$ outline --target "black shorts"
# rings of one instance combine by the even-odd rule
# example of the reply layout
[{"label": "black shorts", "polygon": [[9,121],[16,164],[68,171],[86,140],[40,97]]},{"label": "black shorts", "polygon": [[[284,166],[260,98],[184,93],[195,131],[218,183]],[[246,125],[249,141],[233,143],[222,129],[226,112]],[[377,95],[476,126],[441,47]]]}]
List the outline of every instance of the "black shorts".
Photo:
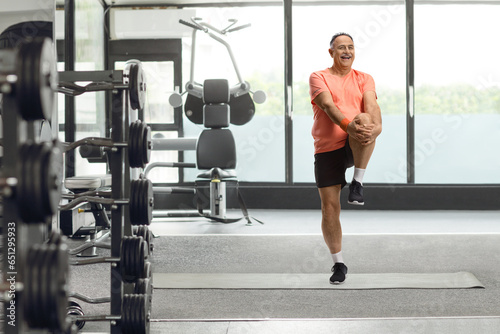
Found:
[{"label": "black shorts", "polygon": [[326,187],[340,184],[342,189],[346,185],[345,174],[346,169],[353,166],[354,164],[352,152],[349,145],[349,139],[347,139],[344,147],[333,151],[315,154],[315,162],[314,164],[316,184],[318,188]]}]

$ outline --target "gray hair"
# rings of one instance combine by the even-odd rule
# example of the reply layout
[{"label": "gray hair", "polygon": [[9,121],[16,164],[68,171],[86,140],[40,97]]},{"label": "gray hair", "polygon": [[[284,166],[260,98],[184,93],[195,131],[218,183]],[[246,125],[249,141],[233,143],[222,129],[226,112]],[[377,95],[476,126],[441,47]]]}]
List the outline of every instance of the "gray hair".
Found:
[{"label": "gray hair", "polygon": [[343,32],[339,32],[334,35],[333,36],[330,42],[330,47],[332,47],[335,39],[340,36],[346,36],[350,38],[354,43],[352,36],[347,33]]}]

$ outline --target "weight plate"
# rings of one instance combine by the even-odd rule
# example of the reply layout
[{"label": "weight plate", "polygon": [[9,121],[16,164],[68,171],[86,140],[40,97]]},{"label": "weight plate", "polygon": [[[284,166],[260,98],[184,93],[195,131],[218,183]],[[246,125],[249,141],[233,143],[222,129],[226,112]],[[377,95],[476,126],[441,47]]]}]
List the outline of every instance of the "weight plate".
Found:
[{"label": "weight plate", "polygon": [[32,323],[36,320],[33,318],[37,315],[32,311],[37,308],[38,298],[34,296],[38,289],[33,285],[37,284],[38,280],[34,279],[37,270],[37,266],[39,251],[38,253],[39,245],[35,243],[28,251],[26,259],[26,263],[24,285],[25,296],[24,311],[27,322]]},{"label": "weight plate", "polygon": [[145,165],[143,162],[143,156],[145,153],[143,150],[143,146],[144,136],[146,129],[146,128],[145,124],[140,121],[138,121],[137,139],[134,144],[135,152],[136,159],[138,163],[136,167],[141,168],[145,167]]},{"label": "weight plate", "polygon": [[[143,268],[144,259],[141,260],[141,244],[142,238],[134,236],[124,236],[122,240],[122,252],[121,256],[120,261],[122,276],[122,280],[129,283],[134,282],[137,278],[141,276]],[[139,270],[137,269],[140,264],[142,268]]]},{"label": "weight plate", "polygon": [[31,208],[31,201],[36,201],[36,195],[34,195],[31,188],[33,185],[34,179],[33,181],[34,176],[32,173],[33,156],[34,146],[29,144],[23,144],[20,149],[19,159],[20,165],[20,176],[18,182],[17,198],[18,212],[22,220],[26,222],[36,221],[38,217],[33,217],[33,212]]},{"label": "weight plate", "polygon": [[134,155],[135,149],[134,145],[137,138],[137,127],[138,123],[136,121],[131,123],[129,127],[128,140],[128,155],[129,163],[130,167],[134,168],[138,163],[135,154]]},{"label": "weight plate", "polygon": [[152,293],[152,288],[153,288],[151,280],[148,278],[141,278],[137,280],[135,284],[134,291],[135,294],[148,294],[148,295]]},{"label": "weight plate", "polygon": [[121,327],[122,333],[145,334],[149,333],[150,325],[149,319],[149,315],[150,311],[148,305],[148,299],[145,295],[135,294],[127,294],[123,296],[122,309],[122,320]]},{"label": "weight plate", "polygon": [[140,109],[139,93],[138,72],[138,68],[136,64],[132,64],[129,69],[129,96],[130,104],[131,108],[135,110]]},{"label": "weight plate", "polygon": [[129,73],[129,95],[131,108],[135,110],[137,109],[141,110],[144,108],[146,97],[146,78],[145,73],[140,62],[136,62],[130,66]]},{"label": "weight plate", "polygon": [[153,189],[152,182],[148,179],[140,179],[136,180],[131,180],[131,189],[129,202],[130,220],[132,225],[149,225],[152,219],[153,203]]},{"label": "weight plate", "polygon": [[133,334],[133,330],[131,327],[133,321],[131,318],[131,295],[124,295],[122,300],[121,321],[121,331],[123,334],[127,334],[129,333]]},{"label": "weight plate", "polygon": [[135,263],[133,259],[135,254],[134,249],[135,240],[128,236],[127,241],[127,246],[123,255],[126,257],[125,260],[126,267],[125,269],[126,275],[124,275],[124,281],[127,282],[132,282],[135,280],[133,263]]},{"label": "weight plate", "polygon": [[38,143],[24,144],[20,150],[20,175],[17,196],[18,207],[20,216],[26,223],[33,223],[44,222],[46,218],[52,216],[57,212],[61,194],[63,161],[62,152],[57,146],[52,146],[46,142]]},{"label": "weight plate", "polygon": [[133,248],[130,249],[131,255],[130,257],[131,261],[130,266],[132,274],[134,277],[134,281],[140,276],[137,274],[141,273],[137,271],[138,262],[140,261],[140,242],[139,237],[132,237],[133,239]]},{"label": "weight plate", "polygon": [[148,278],[152,280],[152,273],[151,262],[147,261],[145,261],[143,270],[142,274],[142,278]]},{"label": "weight plate", "polygon": [[131,168],[144,168],[150,159],[151,149],[151,131],[149,127],[144,123],[138,120],[130,124],[128,146],[129,163]]},{"label": "weight plate", "polygon": [[66,325],[66,306],[68,303],[68,298],[67,287],[69,268],[69,256],[67,244],[63,243],[59,245],[55,245],[54,254],[55,257],[51,265],[52,269],[49,279],[49,288],[51,292],[50,298],[51,302],[51,329],[62,330]]},{"label": "weight plate", "polygon": [[141,179],[139,185],[139,196],[138,198],[140,210],[139,213],[140,216],[139,223],[143,225],[147,225],[147,203],[148,197],[147,186],[147,182],[145,179]]},{"label": "weight plate", "polygon": [[131,180],[130,184],[129,205],[129,214],[130,220],[132,225],[137,225],[136,223],[139,219],[137,213],[139,210],[137,209],[138,181],[139,180]]},{"label": "weight plate", "polygon": [[137,276],[143,278],[142,276],[146,258],[147,258],[148,254],[147,249],[147,245],[143,238],[141,237],[137,237],[140,238],[139,245],[139,251],[137,254],[136,270]]},{"label": "weight plate", "polygon": [[50,120],[53,110],[55,98],[55,89],[58,81],[57,76],[56,63],[54,55],[53,44],[49,38],[36,38],[28,42],[21,44],[18,55],[19,59],[17,73],[18,71],[18,81],[16,87],[16,95],[20,113],[24,120],[36,120],[45,119]]},{"label": "weight plate", "polygon": [[125,254],[126,245],[127,241],[126,241],[128,237],[124,236],[122,239],[121,244],[121,250],[120,263],[120,267],[122,278],[126,275],[126,270],[127,266],[125,262],[127,258]]},{"label": "weight plate", "polygon": [[33,268],[30,282],[28,283],[31,287],[32,291],[31,296],[31,302],[30,300],[31,307],[30,312],[27,318],[28,323],[33,327],[40,326],[40,322],[44,319],[43,308],[43,302],[41,292],[40,278],[42,267],[46,254],[44,245],[37,245],[33,248],[35,253],[34,258],[32,264]]},{"label": "weight plate", "polygon": [[48,268],[45,264],[48,262],[47,259],[51,260],[50,259],[49,244],[42,244],[39,251],[40,253],[37,264],[38,270],[38,276],[33,278],[36,280],[35,286],[37,287],[37,292],[34,297],[37,298],[37,306],[36,316],[35,328],[43,328],[48,326],[48,320],[49,311],[47,300],[48,292],[46,288],[47,284],[47,279],[49,275],[47,272]]},{"label": "weight plate", "polygon": [[63,157],[62,150],[56,145],[55,145],[44,151],[44,161],[42,167],[42,172],[44,184],[43,188],[45,193],[43,197],[44,201],[43,206],[46,216],[52,216],[58,212],[58,206],[61,199],[61,193],[63,174]]},{"label": "weight plate", "polygon": [[33,222],[40,222],[45,220],[46,214],[43,203],[48,192],[45,186],[45,179],[47,176],[44,172],[43,165],[46,163],[43,158],[48,148],[45,143],[41,143],[37,144],[35,142],[32,155],[30,158],[32,161],[30,173],[32,177],[33,181],[32,186],[32,200],[27,203],[31,208],[34,214],[37,218]]},{"label": "weight plate", "polygon": [[147,243],[148,255],[152,255],[153,251],[153,238],[152,233],[149,229],[148,226],[143,225],[139,225],[137,230],[135,234],[138,236],[142,236],[146,243]]},{"label": "weight plate", "polygon": [[149,163],[151,154],[151,147],[152,143],[151,134],[151,128],[144,123],[143,122],[145,129],[143,135],[142,145],[141,149],[142,155],[142,161],[143,167],[145,166]]},{"label": "weight plate", "polygon": [[[57,311],[57,307],[55,297],[56,292],[58,283],[56,277],[57,274],[55,269],[57,269],[57,246],[52,244],[48,244],[47,252],[47,256],[45,259],[41,273],[40,281],[42,282],[43,298],[43,302],[45,313],[45,321],[47,322],[46,327],[51,328],[56,328]],[[65,309],[66,302],[64,306]]]},{"label": "weight plate", "polygon": [[154,206],[154,202],[153,185],[150,179],[144,179],[144,184],[145,192],[148,194],[142,198],[145,200],[145,215],[146,213],[144,224],[149,226],[152,220]]},{"label": "weight plate", "polygon": [[138,225],[134,230],[134,235],[139,236],[143,236],[144,230],[144,225]]}]

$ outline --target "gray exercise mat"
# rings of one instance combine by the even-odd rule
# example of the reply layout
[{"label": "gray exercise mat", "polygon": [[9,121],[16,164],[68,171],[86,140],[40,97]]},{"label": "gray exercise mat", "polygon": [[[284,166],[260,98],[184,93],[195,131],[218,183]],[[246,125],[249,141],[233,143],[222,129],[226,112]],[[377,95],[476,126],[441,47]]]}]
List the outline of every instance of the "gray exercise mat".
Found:
[{"label": "gray exercise mat", "polygon": [[161,273],[153,273],[153,284],[155,289],[257,289],[261,290],[270,289],[347,289],[355,290],[360,289],[450,289],[485,288],[472,273],[467,272],[459,272],[455,273],[394,273],[348,274],[346,281],[340,285],[333,285],[328,282],[329,274],[281,273]]}]

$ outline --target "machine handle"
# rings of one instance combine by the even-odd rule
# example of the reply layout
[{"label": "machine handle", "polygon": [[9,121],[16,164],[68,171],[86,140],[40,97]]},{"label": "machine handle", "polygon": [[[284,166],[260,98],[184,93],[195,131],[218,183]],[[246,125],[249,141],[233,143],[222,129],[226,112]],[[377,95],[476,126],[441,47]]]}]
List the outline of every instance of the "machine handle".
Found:
[{"label": "machine handle", "polygon": [[184,19],[179,19],[179,23],[183,24],[190,27],[194,29],[203,30],[201,31],[205,30],[199,26],[187,21],[183,20]]},{"label": "machine handle", "polygon": [[247,28],[251,26],[251,24],[249,23],[247,24],[246,24],[236,27],[226,30],[228,32],[232,32],[244,29],[245,28]]}]

